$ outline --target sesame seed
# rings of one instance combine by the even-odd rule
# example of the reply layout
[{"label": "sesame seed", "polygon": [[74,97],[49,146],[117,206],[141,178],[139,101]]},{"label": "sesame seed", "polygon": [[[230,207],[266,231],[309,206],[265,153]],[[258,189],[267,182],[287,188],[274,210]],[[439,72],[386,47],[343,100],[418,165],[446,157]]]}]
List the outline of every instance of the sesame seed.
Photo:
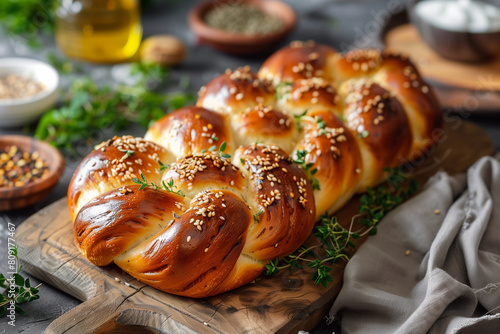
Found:
[{"label": "sesame seed", "polygon": [[190,242],[191,238],[191,236],[188,236],[187,238],[187,242]]}]

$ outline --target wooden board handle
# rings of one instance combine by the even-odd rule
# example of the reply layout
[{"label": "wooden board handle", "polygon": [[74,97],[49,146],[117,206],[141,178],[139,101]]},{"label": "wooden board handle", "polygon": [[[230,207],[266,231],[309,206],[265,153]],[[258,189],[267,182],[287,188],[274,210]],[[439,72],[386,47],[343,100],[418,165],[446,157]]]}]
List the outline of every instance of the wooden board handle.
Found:
[{"label": "wooden board handle", "polygon": [[45,334],[85,334],[109,332],[103,330],[106,328],[111,328],[115,322],[116,318],[120,315],[121,311],[120,307],[126,298],[117,290],[114,290],[97,296],[83,303],[54,320],[47,328]]}]

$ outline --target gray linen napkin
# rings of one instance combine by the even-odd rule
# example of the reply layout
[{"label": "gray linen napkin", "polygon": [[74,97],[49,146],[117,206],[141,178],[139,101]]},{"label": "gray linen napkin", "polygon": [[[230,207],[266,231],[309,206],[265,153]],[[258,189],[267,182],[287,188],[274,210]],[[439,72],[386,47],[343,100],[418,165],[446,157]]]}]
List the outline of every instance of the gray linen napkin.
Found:
[{"label": "gray linen napkin", "polygon": [[331,317],[341,318],[342,333],[500,333],[500,162],[492,157],[484,157],[479,160],[464,174],[452,177],[441,171],[430,179],[421,193],[386,216],[379,226],[377,235],[368,239],[359,249],[345,268],[343,287],[330,312]]}]

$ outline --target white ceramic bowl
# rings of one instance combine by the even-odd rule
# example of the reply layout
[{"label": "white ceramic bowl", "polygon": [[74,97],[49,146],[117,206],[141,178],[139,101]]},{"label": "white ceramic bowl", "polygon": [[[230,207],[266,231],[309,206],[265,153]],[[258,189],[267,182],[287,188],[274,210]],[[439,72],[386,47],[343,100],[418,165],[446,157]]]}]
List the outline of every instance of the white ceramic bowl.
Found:
[{"label": "white ceramic bowl", "polygon": [[15,127],[29,124],[39,117],[46,111],[52,108],[57,100],[59,92],[59,74],[53,67],[39,60],[24,58],[4,58],[0,60],[0,78],[12,74],[18,74],[39,82],[44,85],[44,89],[40,92],[31,96],[13,99],[0,99],[0,127]]}]

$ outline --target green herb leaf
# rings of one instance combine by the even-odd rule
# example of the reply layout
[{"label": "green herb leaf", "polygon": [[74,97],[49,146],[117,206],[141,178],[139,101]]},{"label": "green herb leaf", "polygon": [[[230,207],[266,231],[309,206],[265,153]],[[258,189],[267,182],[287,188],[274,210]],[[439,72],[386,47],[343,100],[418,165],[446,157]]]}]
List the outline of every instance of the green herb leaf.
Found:
[{"label": "green herb leaf", "polygon": [[276,87],[275,96],[276,94],[276,99],[280,100],[280,99],[284,98],[288,98],[289,95],[292,89],[293,84],[292,83],[287,81],[282,81],[284,82],[280,82]]},{"label": "green herb leaf", "polygon": [[[98,87],[92,79],[88,78],[75,79],[68,91],[63,92],[63,100],[62,107],[50,111],[44,114],[40,120],[35,131],[35,137],[48,142],[54,146],[70,153],[76,153],[75,147],[85,144],[92,144],[93,140],[104,130],[116,132],[127,128],[134,123],[138,123],[144,127],[149,127],[151,123],[162,117],[168,112],[179,108],[190,103],[194,103],[195,99],[193,94],[180,92],[164,94],[158,94],[146,88],[143,81],[134,86],[119,85],[115,90],[108,86]],[[145,71],[140,75],[146,78],[164,78],[165,74],[154,67],[136,65],[135,71]]]},{"label": "green herb leaf", "polygon": [[317,172],[317,168],[311,169],[314,164],[312,163],[306,163],[307,151],[305,150],[299,150],[295,152],[295,157],[292,161],[299,165],[300,165],[303,170],[308,174],[309,179],[311,183],[313,190],[320,190],[320,187],[319,180],[314,177],[314,174],[318,173]]},{"label": "green herb leaf", "polygon": [[159,159],[158,162],[160,166],[160,171],[163,171],[169,168],[171,166],[168,164],[163,164]]},{"label": "green herb leaf", "polygon": [[259,212],[253,215],[254,222],[255,220],[257,223],[260,222],[260,217],[264,211],[262,210],[259,211]]},{"label": "green herb leaf", "polygon": [[296,122],[297,128],[300,131],[298,132],[302,132],[303,128],[301,123],[304,116],[306,116],[308,110],[307,108],[304,112],[298,115],[294,115],[294,118]]},{"label": "green herb leaf", "polygon": [[[313,281],[326,287],[334,280],[329,272],[333,269],[326,264],[332,265],[340,261],[349,261],[348,251],[355,247],[353,240],[366,236],[375,235],[377,231],[377,225],[386,214],[412,195],[418,190],[418,185],[414,179],[407,183],[407,188],[403,187],[406,182],[406,177],[397,169],[387,169],[387,185],[368,190],[360,197],[359,213],[352,218],[347,228],[341,225],[336,216],[329,217],[326,212],[320,219],[320,224],[316,225],[313,232],[321,244],[308,247],[302,247],[298,250],[298,254],[292,254],[282,259],[283,265],[279,265],[279,259],[272,260],[266,267],[266,274],[270,273],[274,274],[285,268],[289,268],[290,272],[294,269],[300,269],[301,263],[306,263],[308,267],[315,269],[311,277]],[[321,248],[325,254],[320,258],[313,249]],[[303,161],[304,153],[298,153],[296,158]],[[362,226],[354,231],[355,225]]]},{"label": "green herb leaf", "polygon": [[358,137],[361,138],[365,138],[369,136],[369,132],[366,130],[365,130],[360,133],[358,133]]},{"label": "green herb leaf", "polygon": [[16,272],[12,274],[12,279],[7,279],[4,275],[0,273],[0,286],[5,289],[4,293],[0,295],[0,317],[6,313],[6,305],[13,303],[15,311],[20,314],[24,314],[24,310],[18,305],[26,302],[30,302],[39,299],[38,295],[40,284],[35,287],[31,287],[29,278],[25,278],[20,274],[21,266],[19,266],[18,253],[17,247],[9,248],[9,255],[15,256]]},{"label": "green herb leaf", "polygon": [[219,152],[221,152],[225,151],[226,147],[226,142],[223,142],[220,147],[219,150]]},{"label": "green herb leaf", "polygon": [[16,285],[20,286],[24,286],[24,278],[20,275],[16,273],[14,275],[13,273],[14,280]]}]

